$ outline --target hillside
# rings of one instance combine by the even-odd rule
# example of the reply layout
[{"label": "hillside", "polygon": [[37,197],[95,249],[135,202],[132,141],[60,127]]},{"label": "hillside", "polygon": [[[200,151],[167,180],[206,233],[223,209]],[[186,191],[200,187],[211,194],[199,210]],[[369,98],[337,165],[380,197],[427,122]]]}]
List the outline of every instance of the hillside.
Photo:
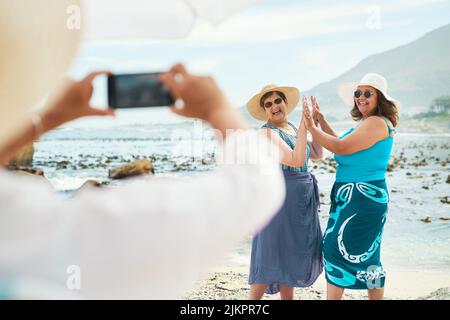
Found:
[{"label": "hillside", "polygon": [[424,108],[428,108],[434,98],[450,94],[450,24],[426,34],[417,40],[406,45],[378,54],[369,56],[352,68],[337,78],[308,90],[307,94],[317,96],[323,108],[329,113],[339,117],[339,111],[343,105],[336,93],[336,89],[341,82],[350,81],[358,81],[365,73],[374,72],[384,75],[388,80],[390,94],[402,102],[402,112],[409,114],[415,113]]}]

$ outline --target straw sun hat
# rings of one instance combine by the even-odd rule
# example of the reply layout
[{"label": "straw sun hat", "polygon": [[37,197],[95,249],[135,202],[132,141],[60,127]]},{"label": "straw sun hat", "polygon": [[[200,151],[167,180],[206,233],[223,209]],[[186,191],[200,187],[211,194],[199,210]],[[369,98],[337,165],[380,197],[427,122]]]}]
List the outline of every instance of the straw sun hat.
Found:
[{"label": "straw sun hat", "polygon": [[246,104],[248,110],[251,115],[255,118],[262,121],[267,121],[267,116],[264,109],[260,104],[260,100],[263,95],[269,92],[278,91],[282,92],[286,97],[287,101],[287,105],[286,109],[287,113],[292,112],[297,105],[299,101],[300,97],[300,93],[298,89],[294,87],[279,86],[273,85],[267,85],[257,94],[252,97]]},{"label": "straw sun hat", "polygon": [[343,101],[347,106],[354,107],[354,92],[357,90],[358,86],[370,86],[374,88],[379,90],[385,97],[389,101],[394,103],[399,110],[400,106],[400,102],[390,96],[387,92],[388,87],[387,80],[382,76],[378,74],[374,73],[368,73],[358,82],[350,82],[342,83],[338,88],[338,94]]},{"label": "straw sun hat", "polygon": [[0,5],[0,149],[14,134],[31,122],[31,109],[44,99],[61,81],[74,57],[80,36],[80,30],[68,28],[68,22],[71,16],[69,12],[71,7],[80,5],[80,0],[19,0],[1,0]]}]

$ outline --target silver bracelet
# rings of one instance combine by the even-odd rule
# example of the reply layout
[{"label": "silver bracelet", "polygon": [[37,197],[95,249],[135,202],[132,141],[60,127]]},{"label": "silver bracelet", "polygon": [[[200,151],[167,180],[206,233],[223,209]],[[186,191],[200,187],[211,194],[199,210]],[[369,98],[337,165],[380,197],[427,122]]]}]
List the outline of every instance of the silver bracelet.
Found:
[{"label": "silver bracelet", "polygon": [[34,129],[35,135],[35,139],[38,139],[44,132],[44,127],[43,125],[41,116],[38,114],[34,114],[33,116],[32,114],[31,121]]}]

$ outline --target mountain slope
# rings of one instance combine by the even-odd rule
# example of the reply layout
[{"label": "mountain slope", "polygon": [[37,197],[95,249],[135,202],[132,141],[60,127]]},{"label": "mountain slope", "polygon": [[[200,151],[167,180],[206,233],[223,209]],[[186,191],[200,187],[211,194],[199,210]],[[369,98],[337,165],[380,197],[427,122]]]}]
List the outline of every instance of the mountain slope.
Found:
[{"label": "mountain slope", "polygon": [[424,108],[428,108],[434,98],[450,94],[450,24],[430,32],[413,42],[382,53],[370,56],[363,60],[354,67],[337,78],[317,86],[308,91],[307,94],[318,96],[322,109],[338,117],[343,105],[336,93],[338,85],[342,82],[360,80],[365,73],[372,72],[380,73],[388,79],[390,95],[401,101],[402,105],[402,112],[413,113]]}]

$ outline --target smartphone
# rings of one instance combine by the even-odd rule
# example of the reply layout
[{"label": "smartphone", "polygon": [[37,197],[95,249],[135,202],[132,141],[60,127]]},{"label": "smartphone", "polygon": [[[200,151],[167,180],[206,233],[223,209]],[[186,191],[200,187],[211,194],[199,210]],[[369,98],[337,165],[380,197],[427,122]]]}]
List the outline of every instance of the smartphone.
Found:
[{"label": "smartphone", "polygon": [[147,107],[168,106],[173,105],[175,101],[167,88],[158,80],[158,75],[161,73],[140,73],[136,74],[113,74],[108,76],[108,102],[110,107],[115,109],[120,108],[136,108]]}]

